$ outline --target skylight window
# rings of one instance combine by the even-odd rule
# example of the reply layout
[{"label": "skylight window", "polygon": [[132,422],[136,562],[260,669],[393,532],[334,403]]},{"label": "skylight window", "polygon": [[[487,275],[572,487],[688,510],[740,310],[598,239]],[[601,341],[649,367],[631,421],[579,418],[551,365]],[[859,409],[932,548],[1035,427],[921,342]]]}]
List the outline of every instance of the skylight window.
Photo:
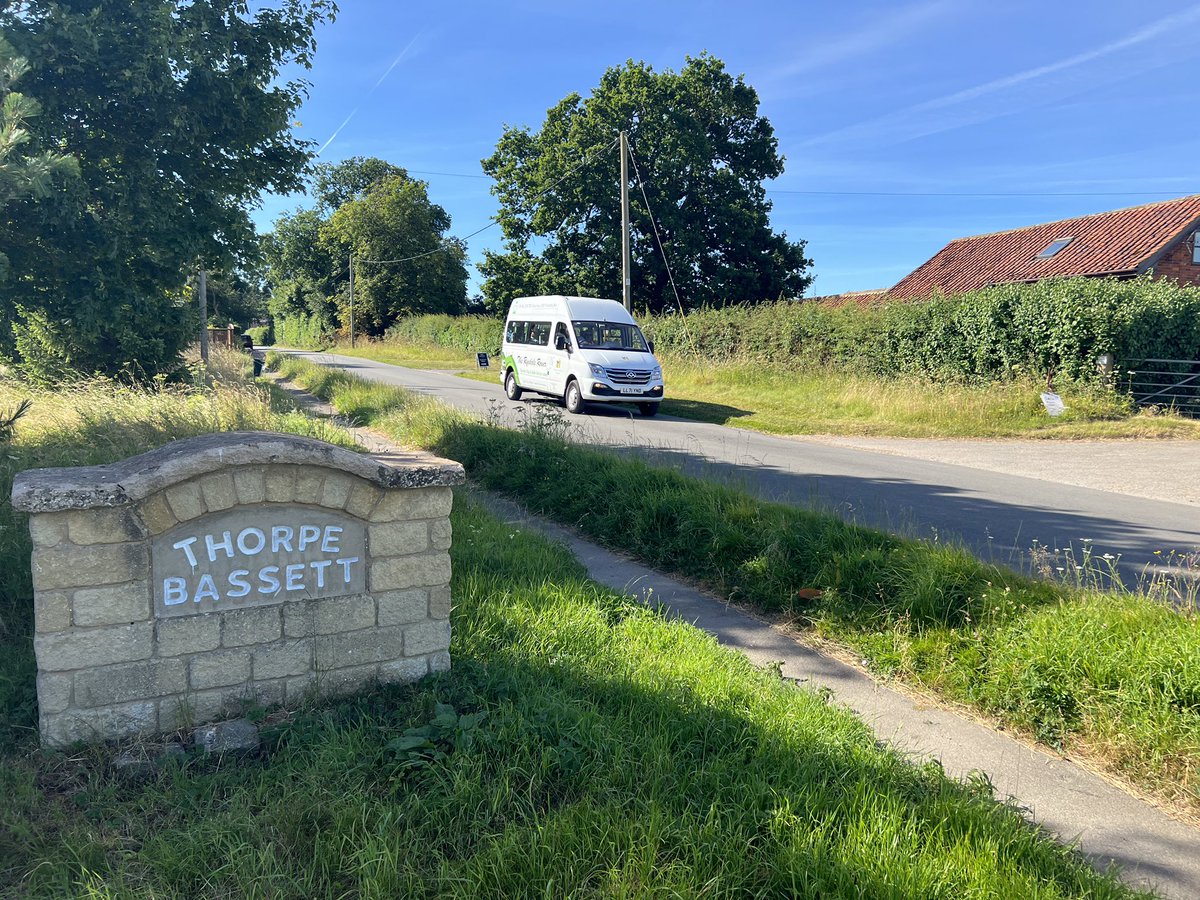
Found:
[{"label": "skylight window", "polygon": [[1068,245],[1074,239],[1069,237],[1068,238],[1058,239],[1053,242],[1036,256],[1040,259],[1047,259],[1054,256]]}]

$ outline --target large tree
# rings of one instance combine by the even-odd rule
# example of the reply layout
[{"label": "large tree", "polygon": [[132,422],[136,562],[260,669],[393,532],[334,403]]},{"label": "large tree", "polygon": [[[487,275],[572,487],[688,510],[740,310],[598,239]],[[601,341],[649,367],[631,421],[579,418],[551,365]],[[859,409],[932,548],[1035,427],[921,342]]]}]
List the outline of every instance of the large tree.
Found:
[{"label": "large tree", "polygon": [[405,170],[378,158],[352,157],[336,163],[328,162],[315,165],[310,193],[316,202],[315,207],[282,214],[274,224],[273,231],[264,238],[268,282],[271,290],[270,313],[276,320],[303,317],[324,333],[344,330],[339,318],[337,297],[348,295],[349,270],[348,249],[331,240],[322,240],[322,230],[328,224],[330,216],[341,206],[361,198],[378,183],[392,176],[408,177]]},{"label": "large tree", "polygon": [[[655,72],[643,62],[609,69],[587,99],[574,92],[550,109],[540,131],[508,127],[482,168],[495,179],[506,253],[485,253],[483,291],[489,307],[501,310],[516,293],[562,292],[621,297],[619,158],[612,146],[619,131],[627,132],[684,306],[763,301],[800,295],[811,280],[803,245],[771,230],[763,181],[781,175],[784,166],[770,122],[758,113],[758,95],[741,77],[730,77],[721,61],[706,54],[687,60],[681,71]],[[641,192],[631,188],[634,305],[657,312],[676,305]]]},{"label": "large tree", "polygon": [[[340,205],[322,231],[322,241],[342,259],[353,253],[356,259],[355,282],[356,316],[364,333],[379,334],[400,318],[417,313],[461,313],[465,311],[467,272],[465,266],[465,246],[446,235],[451,219],[444,209],[428,199],[426,183],[401,174],[385,178],[362,196]],[[346,323],[349,311],[344,303],[340,317]]]},{"label": "large tree", "polygon": [[347,272],[345,265],[335,260],[329,248],[321,242],[321,229],[325,221],[316,209],[301,209],[278,216],[274,224],[273,231],[263,237],[262,242],[266,267],[266,278],[270,291],[269,312],[277,320],[301,317],[313,320],[321,331],[336,330],[336,307],[332,300]]},{"label": "large tree", "polygon": [[389,178],[397,176],[407,178],[406,170],[379,158],[369,157],[352,157],[336,163],[323,163],[315,167],[312,192],[317,202],[318,209],[327,214],[352,201],[363,197],[377,185]]},{"label": "large tree", "polygon": [[184,285],[188,274],[198,266],[232,272],[257,246],[247,211],[265,189],[283,193],[299,189],[311,153],[292,131],[292,115],[304,96],[304,82],[278,79],[284,67],[309,67],[315,26],[335,13],[333,0],[280,0],[255,4],[233,0],[0,0],[0,30],[31,63],[22,86],[44,109],[30,130],[38,147],[72,154],[79,159],[81,178],[39,203],[11,202],[0,213],[0,232],[12,266],[11,277],[0,288],[0,306],[9,311],[19,305],[53,328],[70,363],[80,370],[156,372],[173,367],[187,335]]},{"label": "large tree", "polygon": [[268,279],[272,287],[271,312],[276,319],[304,316],[324,330],[346,332],[350,322],[349,257],[356,258],[354,298],[356,324],[360,333],[379,334],[401,317],[424,312],[461,313],[466,307],[465,246],[447,235],[451,220],[443,207],[430,201],[426,182],[410,178],[405,169],[377,158],[354,157],[338,163],[325,163],[316,167],[312,192],[317,206],[281,216],[267,241]]}]

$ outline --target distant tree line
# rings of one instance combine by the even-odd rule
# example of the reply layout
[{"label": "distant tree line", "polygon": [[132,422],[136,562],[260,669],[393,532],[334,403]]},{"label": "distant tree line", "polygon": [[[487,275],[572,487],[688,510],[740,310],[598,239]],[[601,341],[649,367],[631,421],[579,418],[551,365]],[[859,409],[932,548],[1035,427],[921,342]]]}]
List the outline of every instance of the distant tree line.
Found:
[{"label": "distant tree line", "polygon": [[317,165],[311,191],[316,206],[280,216],[263,242],[270,292],[269,308],[281,339],[306,342],[320,335],[348,333],[351,315],[350,268],[354,256],[354,319],[358,334],[380,335],[400,318],[418,313],[439,312],[457,314],[465,311],[467,303],[466,245],[447,235],[451,219],[442,207],[429,200],[426,182],[410,178],[404,169],[379,159],[355,157],[336,164]]},{"label": "distant tree line", "polygon": [[772,231],[763,182],[782,174],[783,164],[770,122],[758,114],[758,94],[740,78],[729,76],[720,60],[704,55],[688,59],[682,71],[657,73],[642,62],[609,69],[587,99],[572,93],[549,111],[540,131],[508,127],[482,169],[494,179],[504,250],[483,253],[481,297],[467,303],[466,247],[448,235],[450,220],[443,209],[429,200],[426,185],[384,160],[359,158],[318,166],[312,192],[316,207],[281,216],[265,242],[272,315],[282,338],[306,342],[349,330],[350,254],[355,255],[355,319],[359,334],[378,335],[408,316],[435,313],[460,314],[469,307],[501,315],[515,296],[557,293],[621,298],[618,131],[628,132],[641,180],[631,191],[632,294],[636,309],[653,312],[799,298],[812,280],[804,243]]},{"label": "distant tree line", "polygon": [[[0,0],[0,354],[44,381],[79,371],[146,377],[174,370],[197,328],[192,277],[201,267],[209,272],[211,321],[246,324],[267,314],[321,333],[346,332],[350,317],[350,259],[354,258],[354,316],[361,334],[376,335],[407,315],[467,311],[466,246],[450,234],[450,216],[404,168],[382,160],[357,158],[312,168],[313,144],[298,138],[293,117],[306,95],[307,82],[281,74],[311,67],[315,28],[336,15],[335,0],[86,0]],[[494,178],[504,250],[483,254],[480,307],[498,314],[515,295],[554,292],[620,297],[618,158],[608,147],[620,129],[629,133],[651,208],[633,191],[634,298],[636,307],[659,312],[676,304],[650,220],[652,208],[684,308],[799,296],[811,279],[803,244],[771,230],[763,182],[782,173],[783,160],[754,90],[704,54],[675,73],[632,62],[607,71],[586,99],[573,92],[549,111],[540,131],[507,127],[482,169]],[[248,212],[266,191],[284,195],[308,189],[315,205],[280,217],[269,235],[257,236]]]}]

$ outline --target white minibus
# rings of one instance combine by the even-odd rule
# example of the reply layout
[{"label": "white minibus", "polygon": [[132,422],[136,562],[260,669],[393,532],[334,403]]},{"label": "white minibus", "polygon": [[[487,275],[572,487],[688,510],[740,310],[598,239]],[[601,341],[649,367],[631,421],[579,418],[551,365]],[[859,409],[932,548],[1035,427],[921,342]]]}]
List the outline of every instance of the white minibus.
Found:
[{"label": "white minibus", "polygon": [[655,416],[664,395],[662,368],[636,322],[620,302],[606,299],[557,296],[515,298],[507,314],[502,347],[501,379],[508,398],[517,401],[525,391],[561,398],[569,413],[581,413],[588,403],[635,402],[643,416]]}]

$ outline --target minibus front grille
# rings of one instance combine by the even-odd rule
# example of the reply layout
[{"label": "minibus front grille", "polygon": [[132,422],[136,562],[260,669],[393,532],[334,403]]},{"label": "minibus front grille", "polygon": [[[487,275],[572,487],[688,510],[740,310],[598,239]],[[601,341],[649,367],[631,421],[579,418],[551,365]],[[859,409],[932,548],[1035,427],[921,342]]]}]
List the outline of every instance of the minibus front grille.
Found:
[{"label": "minibus front grille", "polygon": [[648,384],[651,376],[651,372],[647,370],[638,370],[618,369],[608,368],[607,371],[609,378],[613,383],[620,384],[641,385]]}]

